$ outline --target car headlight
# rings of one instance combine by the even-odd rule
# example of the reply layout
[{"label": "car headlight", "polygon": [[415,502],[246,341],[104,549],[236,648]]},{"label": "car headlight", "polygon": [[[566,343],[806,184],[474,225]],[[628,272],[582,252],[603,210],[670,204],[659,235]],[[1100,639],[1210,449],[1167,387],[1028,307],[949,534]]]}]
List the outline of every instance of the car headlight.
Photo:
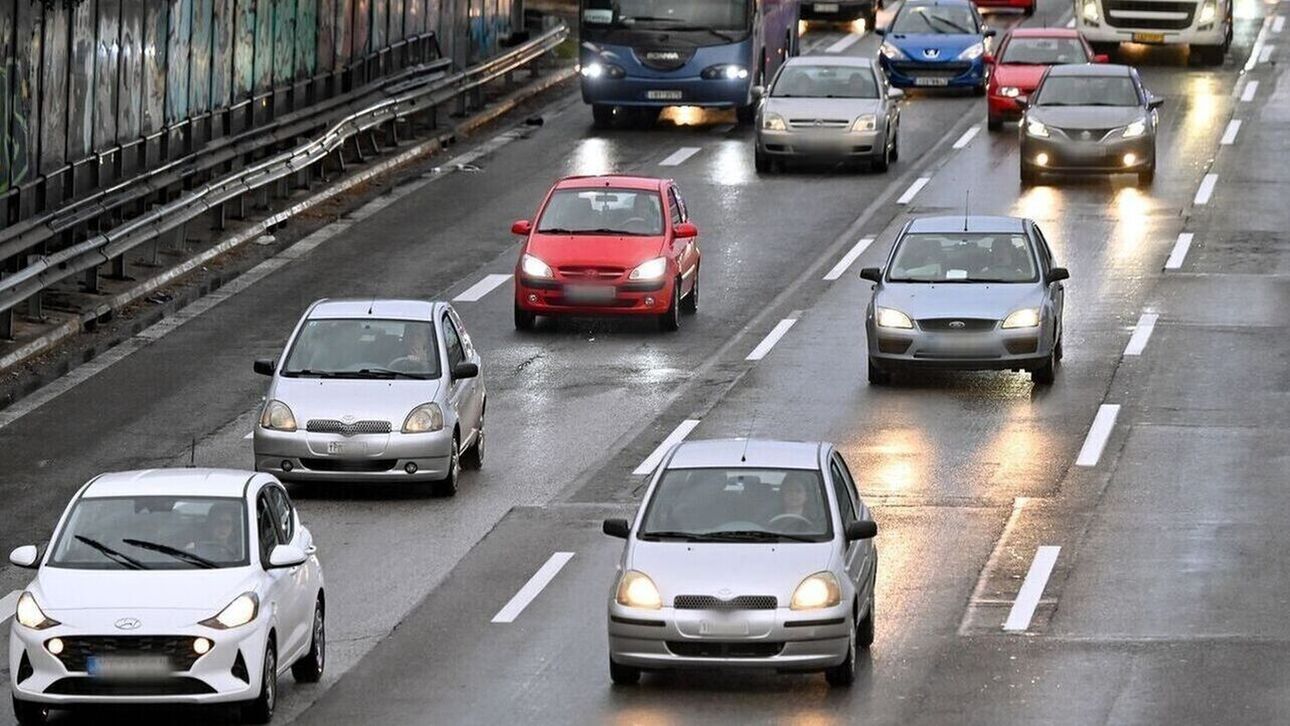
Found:
[{"label": "car headlight", "polygon": [[595,80],[604,77],[616,79],[625,77],[625,71],[622,67],[612,64],[603,63],[598,61],[593,61],[579,68],[579,73],[585,78],[589,80]]},{"label": "car headlight", "polygon": [[852,132],[864,132],[876,130],[876,114],[863,114],[856,119],[851,128]]},{"label": "car headlight", "polygon": [[60,624],[60,622],[48,617],[39,606],[34,596],[28,591],[24,591],[17,602],[15,614],[15,620],[20,624],[28,628],[36,630],[44,630]]},{"label": "car headlight", "polygon": [[901,60],[907,58],[906,54],[894,45],[888,42],[884,41],[880,46],[879,50],[880,54],[890,60]]},{"label": "car headlight", "polygon": [[892,328],[913,329],[913,324],[909,316],[902,312],[891,308],[877,307],[875,315],[875,322],[878,327]]},{"label": "car headlight", "polygon": [[645,281],[657,280],[663,277],[667,271],[667,259],[663,257],[659,257],[647,261],[639,265],[630,272],[628,280]]},{"label": "car headlight", "polygon": [[253,621],[258,616],[259,601],[258,596],[252,592],[247,592],[238,596],[214,617],[202,621],[198,624],[217,629],[230,629],[245,625]]},{"label": "car headlight", "polygon": [[763,115],[762,128],[766,130],[783,131],[787,128],[784,120],[780,115],[773,113],[767,113]]},{"label": "car headlight", "polygon": [[524,254],[521,259],[521,270],[525,276],[536,278],[552,278],[554,277],[551,267],[538,258],[528,254]]},{"label": "car headlight", "polygon": [[618,585],[615,599],[618,604],[630,607],[656,610],[661,608],[662,604],[661,596],[656,586],[648,576],[641,572],[633,570],[627,570],[621,578]]},{"label": "car headlight", "polygon": [[1026,124],[1026,131],[1028,135],[1043,138],[1048,138],[1050,135],[1046,126],[1041,122],[1037,120],[1028,120]]},{"label": "car headlight", "polygon": [[1005,329],[1028,328],[1037,327],[1040,323],[1040,311],[1036,308],[1027,308],[1015,311],[1006,317],[1002,326]]},{"label": "car headlight", "polygon": [[278,400],[271,400],[266,403],[261,415],[260,426],[266,429],[288,432],[293,432],[297,430],[297,424],[291,409],[284,403]]},{"label": "car headlight", "polygon": [[1009,98],[1016,98],[1020,96],[1020,89],[1016,87],[1004,86],[999,89],[999,95]]},{"label": "car headlight", "polygon": [[1216,18],[1217,12],[1217,8],[1215,3],[1211,1],[1204,3],[1201,9],[1199,17],[1199,23],[1202,25],[1212,24]]},{"label": "car headlight", "polygon": [[1131,123],[1124,128],[1123,135],[1124,138],[1134,138],[1144,135],[1146,128],[1146,122],[1143,120],[1139,120]]},{"label": "car headlight", "polygon": [[437,432],[444,428],[444,420],[442,411],[436,403],[426,403],[417,407],[410,412],[402,426],[402,433],[409,434]]},{"label": "car headlight", "polygon": [[708,80],[740,80],[749,78],[749,73],[748,69],[742,66],[734,64],[721,64],[705,68],[701,73],[701,78]]},{"label": "car headlight", "polygon": [[967,48],[958,55],[958,59],[963,60],[975,60],[985,53],[985,47],[983,42],[978,42]]},{"label": "car headlight", "polygon": [[835,576],[828,572],[819,572],[804,579],[797,587],[792,596],[790,606],[792,610],[811,610],[832,607],[838,605],[841,601],[841,588]]},{"label": "car headlight", "polygon": [[1085,0],[1082,9],[1082,15],[1085,21],[1095,24],[1100,23],[1100,10],[1097,4],[1097,0]]}]

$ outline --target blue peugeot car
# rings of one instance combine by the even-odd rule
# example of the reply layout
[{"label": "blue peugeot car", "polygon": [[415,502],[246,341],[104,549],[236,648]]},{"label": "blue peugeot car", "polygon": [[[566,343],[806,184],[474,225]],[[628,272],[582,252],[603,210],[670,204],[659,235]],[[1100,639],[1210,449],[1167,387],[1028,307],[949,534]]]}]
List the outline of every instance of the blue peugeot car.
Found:
[{"label": "blue peugeot car", "polygon": [[995,35],[995,30],[986,27],[971,0],[910,0],[901,7],[889,27],[876,31],[885,38],[879,50],[879,62],[892,85],[898,87],[962,88],[970,87],[979,95],[984,94],[987,82],[986,56],[988,39]]}]

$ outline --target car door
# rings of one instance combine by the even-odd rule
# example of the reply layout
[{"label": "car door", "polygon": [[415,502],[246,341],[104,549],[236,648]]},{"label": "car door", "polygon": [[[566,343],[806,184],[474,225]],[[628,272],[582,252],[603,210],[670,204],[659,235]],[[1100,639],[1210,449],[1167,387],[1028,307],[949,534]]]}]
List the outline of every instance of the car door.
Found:
[{"label": "car door", "polygon": [[[282,613],[279,626],[283,647],[279,654],[284,663],[293,660],[309,647],[316,584],[312,582],[312,568],[306,563],[283,569],[284,589],[280,609]],[[264,488],[263,493],[271,510],[278,540],[299,547],[303,551],[313,546],[303,542],[295,511],[285,490],[280,485],[270,484]]]},{"label": "car door", "polygon": [[[838,505],[844,529],[859,519],[859,505],[844,465],[836,452],[832,452],[829,457],[829,476]],[[863,578],[866,572],[867,542],[862,540],[846,542],[845,568],[848,576],[859,593],[864,593]]]},{"label": "car door", "polygon": [[[1060,335],[1063,318],[1064,304],[1064,284],[1059,281],[1045,287],[1046,300],[1055,322],[1054,336]],[[1045,279],[1046,275],[1054,266],[1051,250],[1040,228],[1035,224],[1034,230],[1040,266],[1041,279]]]},{"label": "car door", "polygon": [[[867,521],[872,519],[872,514],[859,495],[858,487],[844,459],[840,453],[835,452],[834,456],[847,488],[856,508],[856,516],[859,521]],[[857,542],[861,556],[861,566],[858,573],[859,582],[867,583],[872,576],[872,569],[876,567],[877,555],[875,540],[869,539]]]},{"label": "car door", "polygon": [[[686,239],[677,239],[673,237],[673,251],[683,282],[682,288],[684,294],[688,294],[695,282],[695,274],[699,256],[697,237]],[[673,230],[682,223],[688,221],[688,212],[685,207],[683,199],[675,185],[670,185],[668,189],[668,205]]]},{"label": "car door", "polygon": [[461,430],[461,440],[458,445],[463,448],[473,437],[477,421],[471,418],[469,405],[472,379],[457,379],[451,374],[455,367],[466,360],[464,348],[459,334],[446,309],[440,316],[439,325],[443,337],[444,349],[448,364],[446,379],[448,387],[446,402],[452,409]]},{"label": "car door", "polygon": [[466,404],[471,428],[477,432],[481,427],[485,405],[486,391],[483,379],[483,368],[482,357],[474,346],[473,341],[461,318],[450,305],[447,310],[449,318],[453,324],[455,332],[461,344],[465,360],[475,364],[479,369],[480,375],[474,378],[462,381],[467,389]]},{"label": "car door", "polygon": [[285,660],[299,645],[293,638],[290,608],[293,579],[286,568],[274,568],[270,566],[270,557],[274,547],[281,543],[276,517],[264,487],[255,494],[254,519],[253,525],[257,534],[259,563],[264,575],[261,607],[271,613],[277,630],[277,649],[280,666],[289,661]]}]

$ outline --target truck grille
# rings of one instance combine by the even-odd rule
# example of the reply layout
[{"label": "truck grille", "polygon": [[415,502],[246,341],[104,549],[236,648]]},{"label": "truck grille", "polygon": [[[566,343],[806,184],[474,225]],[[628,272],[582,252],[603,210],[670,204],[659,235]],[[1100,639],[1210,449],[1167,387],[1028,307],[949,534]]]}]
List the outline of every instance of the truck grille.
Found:
[{"label": "truck grille", "polygon": [[[1182,30],[1191,26],[1196,7],[1195,2],[1183,2],[1140,0],[1104,0],[1108,26],[1129,28],[1159,30]],[[1159,14],[1151,17],[1142,17],[1148,13]]]}]

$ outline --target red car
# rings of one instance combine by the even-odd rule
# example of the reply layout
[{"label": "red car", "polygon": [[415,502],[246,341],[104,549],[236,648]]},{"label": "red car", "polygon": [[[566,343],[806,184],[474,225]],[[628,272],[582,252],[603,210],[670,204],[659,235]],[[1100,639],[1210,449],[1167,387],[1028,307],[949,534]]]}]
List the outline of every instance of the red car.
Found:
[{"label": "red car", "polygon": [[1087,42],[1076,30],[1051,28],[1018,28],[1008,32],[1001,41],[996,53],[985,57],[990,70],[987,88],[988,128],[991,132],[1000,130],[1004,122],[1020,120],[1022,108],[1017,103],[1025,100],[1035,89],[1047,68],[1053,65],[1076,63],[1106,63],[1108,56],[1095,54]]},{"label": "red car", "polygon": [[1020,9],[1026,17],[1031,16],[1035,13],[1037,0],[974,0],[974,4],[980,9]]},{"label": "red car", "polygon": [[514,325],[519,331],[533,328],[537,316],[631,315],[655,317],[663,330],[678,330],[681,313],[695,313],[698,304],[700,259],[696,226],[690,222],[683,198],[672,180],[615,175],[562,178],[548,193],[534,223],[524,219],[513,224],[512,233],[526,236],[515,271]]}]

